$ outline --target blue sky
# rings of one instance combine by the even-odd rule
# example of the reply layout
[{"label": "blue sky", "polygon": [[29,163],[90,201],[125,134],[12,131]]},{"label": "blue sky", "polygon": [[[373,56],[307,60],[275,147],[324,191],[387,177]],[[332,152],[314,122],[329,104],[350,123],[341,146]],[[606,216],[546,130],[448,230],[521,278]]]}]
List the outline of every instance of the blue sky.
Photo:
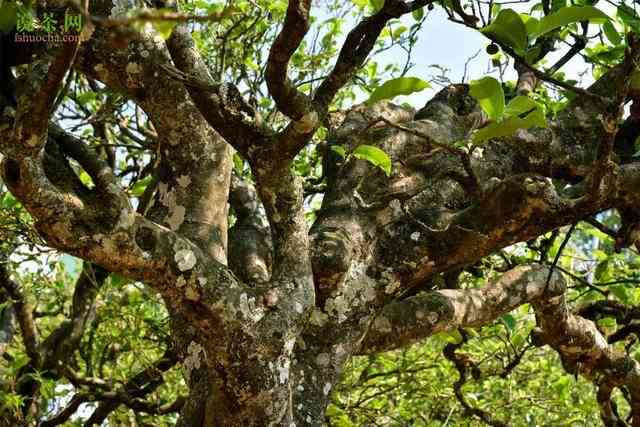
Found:
[{"label": "blue sky", "polygon": [[[407,75],[429,80],[437,71],[429,66],[436,64],[450,70],[448,76],[452,82],[460,82],[463,76],[465,65],[468,59],[480,51],[476,58],[469,63],[467,73],[467,81],[489,75],[498,76],[497,69],[491,67],[489,55],[484,50],[487,44],[487,39],[478,32],[448,20],[445,12],[441,8],[437,7],[430,11],[422,29],[418,35],[418,41],[411,61],[416,64]],[[432,89],[407,97],[396,97],[395,102],[407,102],[415,107],[419,108],[440,88],[434,85]],[[578,73],[588,69],[588,65],[584,63],[580,57],[575,57],[561,69],[573,78],[579,80]],[[402,63],[405,59],[404,52],[398,48],[384,52],[376,58],[383,63],[393,62]],[[535,2],[531,2],[524,5],[506,5],[505,8],[512,8],[520,12],[526,12]],[[568,48],[564,46],[548,56],[549,62],[553,62],[554,58],[559,58]],[[512,66],[508,66],[505,75],[506,80],[516,79],[516,75]],[[402,22],[408,27],[416,21],[409,15],[402,18]],[[593,80],[590,72],[584,75],[582,85],[589,85]],[[604,4],[600,8],[612,17],[614,13],[613,8]],[[592,32],[597,31],[597,27],[593,26]],[[364,94],[358,101],[365,100]]]}]

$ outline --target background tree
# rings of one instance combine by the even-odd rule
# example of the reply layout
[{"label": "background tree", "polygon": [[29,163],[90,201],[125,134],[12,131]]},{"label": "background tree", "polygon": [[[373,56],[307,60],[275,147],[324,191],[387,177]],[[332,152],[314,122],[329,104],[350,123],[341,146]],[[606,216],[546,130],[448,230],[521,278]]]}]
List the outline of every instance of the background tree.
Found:
[{"label": "background tree", "polygon": [[[0,136],[2,167],[0,296],[1,420],[5,425],[175,425],[468,425],[530,425],[564,423],[640,426],[640,374],[636,342],[640,317],[636,249],[640,191],[640,165],[636,158],[639,17],[631,5],[554,1],[509,3],[413,0],[335,2],[302,0],[239,0],[232,2],[137,3],[128,1],[42,4],[2,3],[2,75],[15,72],[18,83],[2,85]],[[482,33],[499,80],[487,76],[467,84],[447,84],[419,110],[388,100],[425,89],[430,83],[412,76],[412,53],[432,10],[443,11],[454,24]],[[16,33],[47,33],[46,16],[59,23],[61,33],[74,32],[72,15],[84,18],[83,42],[18,44]],[[595,83],[585,88],[561,70],[578,56],[589,66]],[[406,60],[386,64],[379,59],[389,50],[404,51]],[[25,17],[37,22],[31,30],[18,25]],[[441,73],[430,84],[447,82]]]}]

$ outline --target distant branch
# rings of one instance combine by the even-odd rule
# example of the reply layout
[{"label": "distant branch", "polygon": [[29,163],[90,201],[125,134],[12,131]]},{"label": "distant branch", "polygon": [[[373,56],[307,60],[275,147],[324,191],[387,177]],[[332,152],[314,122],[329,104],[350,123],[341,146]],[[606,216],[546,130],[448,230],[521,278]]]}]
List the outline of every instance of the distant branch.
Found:
[{"label": "distant branch", "polygon": [[22,339],[25,346],[26,352],[30,359],[32,364],[39,367],[40,361],[40,354],[38,350],[38,332],[33,317],[33,308],[17,283],[10,279],[4,263],[0,261],[0,284],[6,291],[9,296],[12,300],[21,333]]}]

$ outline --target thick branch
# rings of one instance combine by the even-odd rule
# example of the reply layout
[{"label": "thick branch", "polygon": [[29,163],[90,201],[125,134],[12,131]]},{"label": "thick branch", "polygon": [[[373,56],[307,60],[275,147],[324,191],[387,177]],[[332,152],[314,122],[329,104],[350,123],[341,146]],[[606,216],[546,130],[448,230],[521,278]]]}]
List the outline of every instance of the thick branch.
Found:
[{"label": "thick branch", "polygon": [[439,332],[455,330],[460,327],[475,327],[488,324],[500,316],[524,304],[542,298],[546,299],[562,294],[564,288],[558,276],[554,275],[552,281],[546,286],[547,267],[538,266],[521,266],[510,271],[480,289],[458,290],[442,290],[422,293],[412,297],[388,304],[377,317],[362,344],[361,353],[374,353],[403,347]]},{"label": "thick branch", "polygon": [[[113,50],[112,33],[98,28],[88,43],[83,44],[80,60],[75,67],[83,73],[106,84],[109,88],[123,93],[142,108],[158,132],[158,155],[160,161],[156,165],[158,180],[157,191],[154,202],[147,212],[147,217],[192,240],[202,251],[221,263],[226,263],[227,211],[228,186],[231,166],[231,150],[227,143],[211,128],[189,96],[184,84],[169,76],[164,68],[172,68],[171,57],[165,45],[154,42],[153,33],[147,32],[129,43],[126,49]],[[229,129],[239,128],[233,122]],[[185,54],[184,61],[191,59]]]},{"label": "thick branch", "polygon": [[[57,93],[66,73],[70,68],[75,58],[79,44],[79,39],[73,43],[63,43],[62,47],[56,56],[50,59],[46,65],[46,70],[39,70],[41,74],[31,74],[29,83],[33,86],[29,87],[29,96],[19,96],[19,102],[17,114],[15,137],[17,141],[28,141],[28,145],[21,150],[26,154],[27,150],[37,152],[46,142],[48,123],[48,118],[53,108]],[[41,62],[39,66],[45,66]],[[24,93],[26,88],[23,88]]]},{"label": "thick branch", "polygon": [[164,69],[168,74],[184,83],[192,99],[204,117],[210,125],[245,157],[249,157],[249,148],[260,144],[267,135],[258,122],[253,108],[244,101],[237,88],[229,83],[215,84],[201,56],[197,50],[187,27],[181,25],[174,29],[171,36],[167,41],[167,45],[172,58],[179,70],[167,65]]}]

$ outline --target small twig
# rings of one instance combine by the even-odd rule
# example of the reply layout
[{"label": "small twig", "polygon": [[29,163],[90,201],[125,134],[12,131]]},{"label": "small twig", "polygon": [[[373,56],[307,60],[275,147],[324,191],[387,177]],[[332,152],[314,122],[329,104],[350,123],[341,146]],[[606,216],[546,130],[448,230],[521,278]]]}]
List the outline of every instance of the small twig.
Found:
[{"label": "small twig", "polygon": [[470,181],[470,189],[473,194],[477,196],[481,190],[481,187],[471,165],[469,154],[463,150],[457,147],[435,141],[428,135],[418,130],[407,127],[380,116],[369,124],[365,130],[369,130],[378,123],[382,122],[392,127],[402,131],[419,137],[425,140],[431,145],[446,151],[459,158],[466,173]]},{"label": "small twig", "polygon": [[565,247],[569,241],[572,234],[578,222],[574,222],[571,226],[559,248],[557,253],[554,259],[550,269],[546,281],[545,286],[546,288],[549,284],[554,271],[561,255]]},{"label": "small twig", "polygon": [[615,239],[616,238],[617,238],[618,233],[614,230],[601,223],[594,218],[593,217],[589,217],[582,220],[585,222],[593,226],[593,227]]}]

